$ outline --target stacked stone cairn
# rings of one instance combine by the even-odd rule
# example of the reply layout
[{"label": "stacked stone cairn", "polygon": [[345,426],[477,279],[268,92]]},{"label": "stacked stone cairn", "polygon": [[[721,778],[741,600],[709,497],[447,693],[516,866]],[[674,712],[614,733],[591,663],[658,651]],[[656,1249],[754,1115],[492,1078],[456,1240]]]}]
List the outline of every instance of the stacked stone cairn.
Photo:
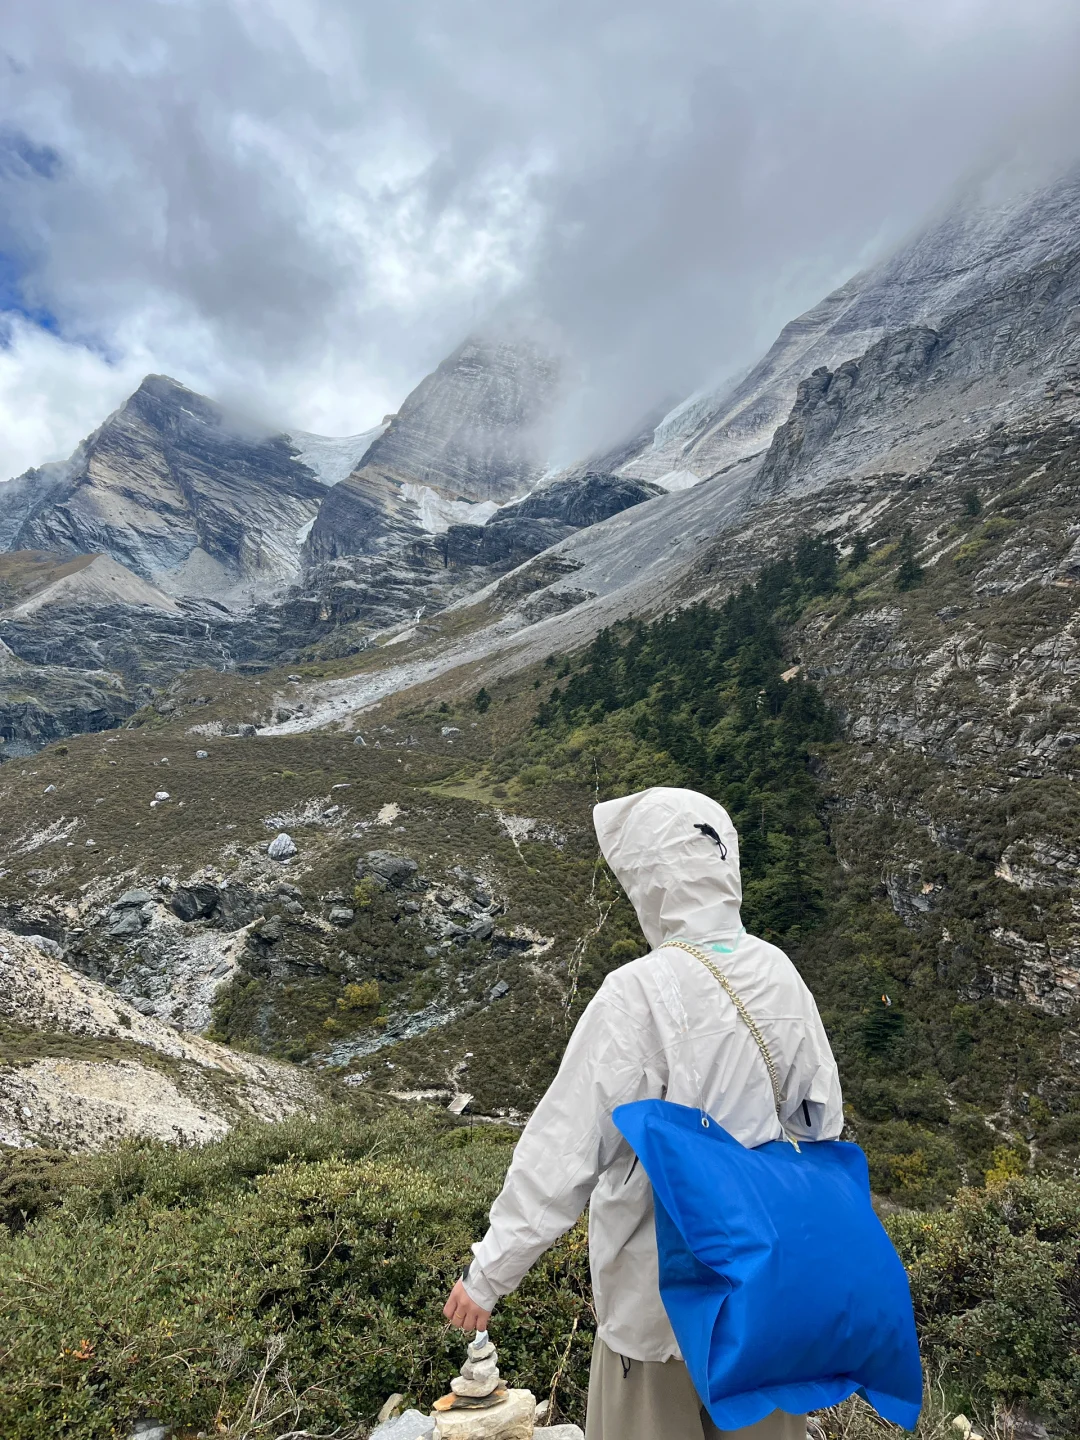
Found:
[{"label": "stacked stone cairn", "polygon": [[379,1414],[380,1422],[369,1440],[585,1440],[581,1430],[575,1425],[535,1428],[548,1409],[547,1401],[539,1406],[531,1390],[508,1388],[499,1374],[497,1352],[486,1332],[479,1332],[468,1348],[467,1357],[459,1375],[451,1381],[451,1391],[435,1403],[433,1415],[425,1416],[412,1408],[401,1415],[394,1414],[403,1397],[399,1394],[392,1395]]},{"label": "stacked stone cairn", "polygon": [[487,1331],[480,1331],[468,1346],[467,1357],[459,1375],[451,1381],[451,1394],[440,1399],[435,1406],[436,1412],[452,1409],[467,1409],[486,1408],[503,1402],[507,1396],[507,1390],[499,1374],[496,1348],[489,1338]]}]

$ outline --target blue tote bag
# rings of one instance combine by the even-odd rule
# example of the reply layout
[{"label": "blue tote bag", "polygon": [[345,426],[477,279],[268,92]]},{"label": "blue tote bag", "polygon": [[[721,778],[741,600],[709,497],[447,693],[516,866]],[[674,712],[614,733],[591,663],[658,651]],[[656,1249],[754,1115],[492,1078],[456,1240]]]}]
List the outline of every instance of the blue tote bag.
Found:
[{"label": "blue tote bag", "polygon": [[[660,1100],[645,1100],[616,1108],[613,1120],[637,1155],[653,1187],[661,1296],[697,1393],[720,1430],[750,1426],[776,1409],[799,1415],[860,1393],[885,1419],[913,1430],[921,1409],[922,1375],[910,1293],[903,1265],[872,1208],[866,1160],[859,1146],[839,1141],[806,1142],[801,1147],[787,1139],[747,1148],[699,1110]],[[726,978],[701,950],[679,943],[714,973],[749,1027],[768,1068],[779,1115],[779,1086],[774,1063],[759,1029]]]}]

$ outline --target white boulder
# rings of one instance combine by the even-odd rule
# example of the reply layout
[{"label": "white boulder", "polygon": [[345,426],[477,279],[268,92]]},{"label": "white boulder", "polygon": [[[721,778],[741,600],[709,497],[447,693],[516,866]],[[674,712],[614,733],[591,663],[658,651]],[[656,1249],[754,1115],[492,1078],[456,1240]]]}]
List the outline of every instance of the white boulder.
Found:
[{"label": "white boulder", "polygon": [[296,844],[286,832],[280,832],[268,846],[267,853],[270,858],[280,861],[286,860],[294,856],[298,853]]}]

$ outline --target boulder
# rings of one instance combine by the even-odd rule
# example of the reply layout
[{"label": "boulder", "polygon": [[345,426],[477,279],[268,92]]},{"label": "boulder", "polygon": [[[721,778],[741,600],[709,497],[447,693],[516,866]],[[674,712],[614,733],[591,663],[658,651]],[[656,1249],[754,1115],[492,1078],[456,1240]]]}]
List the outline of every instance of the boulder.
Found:
[{"label": "boulder", "polygon": [[22,937],[25,941],[39,951],[56,959],[63,959],[63,948],[57,941],[50,937],[44,935],[31,933]]},{"label": "boulder", "polygon": [[110,938],[130,938],[140,934],[144,926],[142,914],[138,909],[125,909],[113,915],[108,928],[108,934]]},{"label": "boulder", "polygon": [[269,943],[275,943],[283,937],[283,921],[279,915],[272,915],[262,920],[257,928],[257,934],[260,939]]},{"label": "boulder", "polygon": [[428,1440],[436,1434],[434,1417],[424,1415],[414,1409],[409,1409],[402,1414],[379,1425],[371,1433],[370,1440]]},{"label": "boulder", "polygon": [[352,924],[355,917],[355,913],[353,909],[343,906],[336,906],[329,911],[329,922],[333,925],[344,928]]},{"label": "boulder", "polygon": [[170,1427],[157,1419],[147,1418],[135,1422],[128,1440],[167,1440],[170,1433]]},{"label": "boulder", "polygon": [[388,887],[399,888],[409,885],[418,872],[418,864],[411,859],[383,850],[372,850],[356,862],[355,873],[357,879],[371,877],[384,888]]},{"label": "boulder", "polygon": [[556,1426],[536,1428],[533,1432],[534,1440],[584,1440],[584,1433],[581,1428],[573,1424],[561,1424]]},{"label": "boulder", "polygon": [[112,909],[118,910],[130,907],[138,907],[153,902],[155,898],[152,893],[144,889],[132,889],[121,895],[113,904]]},{"label": "boulder", "polygon": [[297,847],[291,837],[286,832],[280,832],[268,846],[267,853],[269,857],[278,861],[284,861],[298,854]]}]

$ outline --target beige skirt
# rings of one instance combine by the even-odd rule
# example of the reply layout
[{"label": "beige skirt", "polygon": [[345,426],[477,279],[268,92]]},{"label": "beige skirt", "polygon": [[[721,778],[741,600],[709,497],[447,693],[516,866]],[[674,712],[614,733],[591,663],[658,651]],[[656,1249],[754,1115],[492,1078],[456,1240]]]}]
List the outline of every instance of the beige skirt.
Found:
[{"label": "beige skirt", "polygon": [[806,1440],[806,1418],[776,1411],[754,1425],[734,1431],[721,1431],[713,1424],[694,1389],[684,1362],[675,1359],[663,1363],[626,1360],[612,1351],[597,1337],[593,1349],[586,1423],[586,1440]]}]

